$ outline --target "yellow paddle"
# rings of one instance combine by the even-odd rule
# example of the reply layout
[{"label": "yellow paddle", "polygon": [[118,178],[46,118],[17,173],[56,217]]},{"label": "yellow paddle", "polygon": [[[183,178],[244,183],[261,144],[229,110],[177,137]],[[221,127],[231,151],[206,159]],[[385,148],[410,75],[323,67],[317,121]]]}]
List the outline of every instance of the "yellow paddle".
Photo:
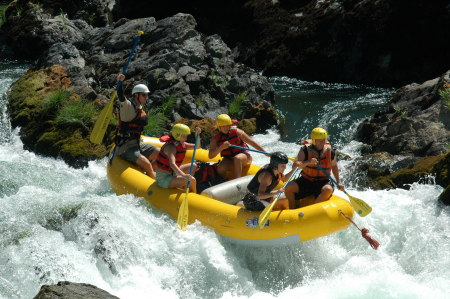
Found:
[{"label": "yellow paddle", "polygon": [[[185,231],[187,226],[189,213],[188,208],[188,196],[190,185],[190,179],[187,184],[187,186],[185,196],[180,206],[177,219],[177,223],[180,229],[184,231],[184,229]],[[192,175],[193,167],[195,159],[195,155],[198,141],[198,134],[196,134],[195,137],[195,141],[189,174]]]},{"label": "yellow paddle", "polygon": [[[359,216],[364,217],[368,215],[372,210],[372,209],[366,202],[361,199],[354,197],[349,194],[344,190],[344,192],[348,197],[352,206],[352,208],[356,211]],[[340,185],[332,178],[330,174],[325,171],[318,163],[317,167],[328,176],[328,177],[336,186]]]},{"label": "yellow paddle", "polygon": [[[261,213],[259,217],[259,222],[258,220],[259,228],[262,229],[263,229],[268,219],[271,212],[272,212],[273,208],[280,196],[281,196],[282,192],[278,192],[277,196],[276,197]],[[285,188],[290,181],[294,178],[299,169],[297,167],[286,182],[283,188]]]},{"label": "yellow paddle", "polygon": [[[90,140],[92,143],[99,144],[102,142],[104,136],[113,114],[114,101],[117,95],[117,92],[122,82],[118,79],[115,90],[110,100],[106,106],[102,110],[99,115],[92,131],[90,135]],[[138,35],[135,40],[134,44],[127,61],[122,71],[123,74],[125,74],[129,64],[131,60],[141,36],[145,32],[141,31],[138,31]]]}]

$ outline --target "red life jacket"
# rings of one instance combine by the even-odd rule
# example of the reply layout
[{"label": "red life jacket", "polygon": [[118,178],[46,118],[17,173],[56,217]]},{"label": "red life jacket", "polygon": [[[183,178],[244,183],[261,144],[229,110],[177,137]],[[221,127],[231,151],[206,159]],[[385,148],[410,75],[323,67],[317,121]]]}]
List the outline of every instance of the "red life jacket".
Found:
[{"label": "red life jacket", "polygon": [[[305,155],[305,161],[310,159],[315,158],[319,161],[320,166],[329,174],[331,174],[331,162],[334,157],[334,152],[331,147],[326,147],[328,148],[320,152],[320,157],[316,150],[311,146],[313,145],[308,145],[303,148]],[[309,165],[302,169],[302,176],[306,178],[307,180],[312,181],[316,181],[329,180],[325,173],[317,167],[312,165]]]},{"label": "red life jacket", "polygon": [[[115,143],[117,145],[121,145],[128,141],[132,139],[140,139],[145,126],[148,124],[148,117],[143,109],[136,109],[136,115],[134,119],[128,122],[125,122],[120,119],[120,113],[119,116],[119,122],[118,126],[116,130]],[[136,107],[134,103],[132,103],[134,107]]]},{"label": "red life jacket", "polygon": [[156,162],[159,168],[168,171],[173,172],[173,170],[170,166],[169,159],[167,155],[163,152],[164,146],[171,143],[176,146],[176,151],[175,156],[176,164],[179,168],[180,167],[185,157],[186,153],[186,148],[184,147],[184,143],[175,140],[172,136],[166,135],[165,135],[160,138],[160,141],[165,143],[161,148],[157,157]]},{"label": "red life jacket", "polygon": [[[230,130],[227,135],[219,131],[214,137],[217,143],[217,146],[220,147],[225,141],[229,141],[230,144],[239,146],[244,147],[248,147],[247,144],[240,139],[237,132],[237,129],[230,129]],[[244,152],[245,152],[245,150],[232,147],[230,147],[220,152],[222,157],[233,157],[239,153]]]}]

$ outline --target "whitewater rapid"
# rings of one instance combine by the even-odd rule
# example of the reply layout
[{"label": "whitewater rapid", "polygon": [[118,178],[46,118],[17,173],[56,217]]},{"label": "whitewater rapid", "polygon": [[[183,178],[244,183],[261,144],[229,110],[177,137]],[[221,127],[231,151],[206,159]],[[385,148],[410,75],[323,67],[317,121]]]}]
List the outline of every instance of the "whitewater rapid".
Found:
[{"label": "whitewater rapid", "polygon": [[[131,195],[116,196],[111,190],[106,177],[106,159],[90,162],[86,169],[73,169],[61,160],[39,156],[24,150],[17,129],[11,130],[7,116],[4,94],[9,85],[27,68],[19,65],[0,70],[1,117],[0,125],[0,298],[33,298],[43,284],[54,284],[63,280],[93,284],[121,298],[351,298],[449,298],[450,274],[450,207],[439,206],[437,199],[442,190],[430,177],[421,184],[413,184],[409,190],[399,189],[379,191],[354,189],[352,185],[355,179],[349,160],[339,162],[343,181],[348,187],[349,193],[364,200],[373,207],[373,212],[365,218],[355,216],[354,220],[362,228],[368,228],[372,237],[381,244],[378,250],[373,250],[354,226],[342,232],[294,246],[273,248],[250,248],[230,243],[197,222],[183,232],[177,229],[175,220],[154,209],[144,200]],[[294,157],[299,149],[298,143],[281,141],[278,131],[269,131],[253,137],[269,151],[283,151]],[[347,122],[339,140],[340,150],[352,159],[358,157],[361,144],[348,140],[360,119],[356,117]],[[334,103],[324,112],[330,117],[342,106]],[[269,162],[267,156],[254,154],[255,162],[259,165]],[[354,97],[354,101],[370,103],[370,95]],[[297,117],[298,124],[308,125],[305,120]],[[296,132],[300,138],[307,129]]]}]

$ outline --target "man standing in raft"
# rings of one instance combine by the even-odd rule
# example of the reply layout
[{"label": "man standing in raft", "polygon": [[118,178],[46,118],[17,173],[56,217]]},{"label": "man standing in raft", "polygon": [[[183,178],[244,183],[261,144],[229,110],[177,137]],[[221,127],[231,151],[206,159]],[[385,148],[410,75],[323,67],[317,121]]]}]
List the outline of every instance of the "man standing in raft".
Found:
[{"label": "man standing in raft", "polygon": [[[148,176],[155,178],[155,174],[151,162],[155,160],[160,150],[149,144],[144,143],[141,138],[144,128],[148,122],[148,116],[143,109],[143,107],[147,101],[149,92],[150,92],[147,86],[143,84],[139,84],[133,87],[132,92],[132,99],[128,100],[124,95],[123,84],[121,84],[117,94],[120,103],[119,110],[119,123],[116,132],[115,140],[116,148],[116,152],[119,157],[132,163],[136,164],[144,170]],[[118,80],[122,81],[125,79],[125,75],[119,73]]]},{"label": "man standing in raft", "polygon": [[220,153],[223,158],[219,164],[217,170],[221,176],[226,177],[227,171],[232,171],[233,175],[230,179],[240,178],[242,175],[243,168],[251,164],[252,162],[252,157],[248,151],[246,150],[230,147],[230,145],[235,145],[243,147],[248,147],[246,143],[247,143],[256,149],[262,151],[266,152],[261,146],[252,139],[242,130],[232,126],[233,124],[229,115],[225,114],[221,114],[216,117],[217,132],[210,141],[209,158],[211,159],[215,157]]},{"label": "man standing in raft", "polygon": [[[249,193],[244,197],[243,202],[246,209],[252,211],[261,211],[274,200],[277,194],[284,191],[283,188],[277,190],[273,190],[278,184],[280,180],[287,181],[295,169],[297,168],[295,164],[293,165],[292,169],[288,174],[284,174],[288,161],[288,157],[282,152],[274,152],[271,156],[269,164],[261,168],[255,175],[249,183],[247,187]],[[280,196],[273,208],[273,210],[280,210],[289,209],[289,202],[285,196]]]},{"label": "man standing in raft", "polygon": [[[332,172],[338,184],[338,190],[344,190],[344,186],[340,184],[339,170],[337,164],[335,152],[332,148],[330,143],[327,141],[328,135],[325,129],[321,128],[314,128],[311,133],[312,144],[306,144],[300,148],[295,164],[302,170],[301,176],[287,185],[285,189],[285,194],[289,201],[289,205],[291,209],[299,207],[297,205],[303,206],[328,200],[332,195],[334,189],[325,173],[317,167],[318,163],[329,175]],[[312,195],[316,198],[313,202],[309,203],[300,204],[299,200],[305,198]]]},{"label": "man standing in raft", "polygon": [[[190,150],[194,149],[194,144],[188,143],[186,141],[188,136],[191,132],[189,127],[183,124],[175,124],[169,134],[161,137],[160,141],[166,143],[162,146],[157,158],[156,179],[157,185],[163,188],[185,188],[189,180],[190,182],[190,192],[196,192],[196,181],[194,177],[189,174],[190,168],[190,164],[182,164],[186,154],[186,150]],[[198,136],[201,132],[201,129],[196,127],[195,132]],[[200,137],[198,137],[198,143],[197,148],[201,148],[200,141]]]}]

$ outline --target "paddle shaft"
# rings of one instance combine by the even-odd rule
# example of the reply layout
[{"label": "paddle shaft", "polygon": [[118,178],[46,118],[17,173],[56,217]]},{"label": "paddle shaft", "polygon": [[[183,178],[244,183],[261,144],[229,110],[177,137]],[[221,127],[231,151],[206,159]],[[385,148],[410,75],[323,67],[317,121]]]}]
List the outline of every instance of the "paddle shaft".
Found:
[{"label": "paddle shaft", "polygon": [[[274,206],[279,198],[283,192],[279,191],[276,197],[272,203],[265,208],[260,215],[259,220],[259,225],[260,229],[263,229],[268,219],[270,214],[272,211]],[[284,185],[283,188],[284,189],[291,180],[292,179],[294,178],[299,169],[297,168],[296,168]]]},{"label": "paddle shaft", "polygon": [[[247,147],[245,147],[234,145],[230,145],[230,147],[232,147],[240,149],[247,150],[263,154],[271,156],[272,154],[270,153],[258,150]],[[296,158],[294,158],[290,157],[291,158],[287,158],[292,161]]]},{"label": "paddle shaft", "polygon": [[[117,95],[117,93],[123,81],[118,80],[113,94],[110,100],[100,113],[95,124],[90,136],[90,141],[93,143],[100,144],[102,141],[105,133],[112,117],[113,111],[113,107],[114,101]],[[141,35],[143,34],[143,31],[138,31],[138,35],[136,38],[129,56],[127,61],[122,71],[123,74],[125,74],[134,53],[138,43],[139,43]]]},{"label": "paddle shaft", "polygon": [[[180,229],[184,231],[186,229],[189,215],[188,204],[188,196],[190,185],[190,179],[189,179],[186,190],[184,199],[183,200],[180,206],[178,215],[177,219],[177,223]],[[196,134],[195,138],[195,142],[191,162],[189,174],[192,175],[193,167],[195,159],[195,155],[197,147],[198,141],[198,134]]]},{"label": "paddle shaft", "polygon": [[[196,148],[197,150],[198,136],[200,135],[196,134],[195,137],[195,142],[192,156],[190,168],[189,174],[192,175],[194,162],[195,160]],[[190,185],[190,180],[189,180],[187,185],[187,189],[189,189]]]},{"label": "paddle shaft", "polygon": [[[316,164],[316,167],[320,169],[324,174],[326,174],[329,179],[338,187],[340,186],[334,178],[319,165],[321,164]],[[344,192],[348,195],[346,191],[344,189]]]},{"label": "paddle shaft", "polygon": [[[136,38],[129,56],[125,65],[123,68],[122,73],[123,74],[125,75],[127,69],[135,51],[138,44],[143,33],[142,31],[138,31],[138,35]],[[118,80],[115,90],[118,91],[122,83],[122,81]]]}]

